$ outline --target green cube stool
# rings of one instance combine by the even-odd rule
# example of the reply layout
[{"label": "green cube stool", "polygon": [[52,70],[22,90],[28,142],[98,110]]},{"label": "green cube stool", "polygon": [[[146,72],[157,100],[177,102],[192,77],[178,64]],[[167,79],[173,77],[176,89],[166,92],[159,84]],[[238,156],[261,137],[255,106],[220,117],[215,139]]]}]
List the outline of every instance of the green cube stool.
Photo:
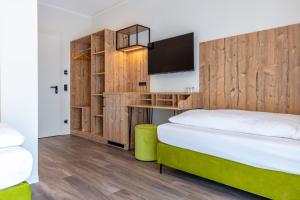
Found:
[{"label": "green cube stool", "polygon": [[157,145],[158,141],[157,134],[157,125],[151,124],[141,124],[135,126],[135,157],[137,160],[146,161],[155,161],[157,158]]}]

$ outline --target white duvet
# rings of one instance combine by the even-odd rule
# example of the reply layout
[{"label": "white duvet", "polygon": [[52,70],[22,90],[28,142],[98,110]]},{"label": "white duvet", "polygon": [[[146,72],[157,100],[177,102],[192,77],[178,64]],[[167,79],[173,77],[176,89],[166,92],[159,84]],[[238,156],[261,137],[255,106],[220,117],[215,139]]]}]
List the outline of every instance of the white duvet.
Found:
[{"label": "white duvet", "polygon": [[200,109],[198,110],[191,110],[170,118],[169,121],[173,123],[186,125],[198,127],[203,128],[208,128],[222,130],[232,131],[244,133],[275,137],[279,137],[300,140],[300,115],[283,114],[262,112],[258,112],[238,110],[204,110]]},{"label": "white duvet", "polygon": [[0,190],[16,185],[28,179],[31,173],[32,169],[33,162],[31,153],[23,148],[21,147],[10,147],[8,148],[0,148]]},{"label": "white duvet", "polygon": [[6,124],[0,123],[0,190],[16,185],[28,179],[30,175],[32,170],[33,162],[32,156],[30,152],[20,146],[24,143],[24,137],[14,128]]},{"label": "white duvet", "polygon": [[167,123],[159,126],[158,129],[158,140],[166,144],[218,157],[255,167],[300,175],[300,143],[298,140],[249,134],[214,129],[202,128],[178,124]]}]

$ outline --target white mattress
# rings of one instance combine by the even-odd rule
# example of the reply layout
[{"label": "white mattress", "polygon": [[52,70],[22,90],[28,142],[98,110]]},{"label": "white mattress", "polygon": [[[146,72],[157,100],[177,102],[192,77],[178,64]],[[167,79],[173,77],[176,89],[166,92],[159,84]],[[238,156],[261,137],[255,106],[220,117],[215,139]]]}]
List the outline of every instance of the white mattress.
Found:
[{"label": "white mattress", "polygon": [[31,154],[28,151],[21,147],[10,147],[8,148],[0,148],[0,190],[16,185],[28,179],[31,173],[32,169],[33,162]]},{"label": "white mattress", "polygon": [[300,141],[296,140],[264,136],[242,133],[212,129],[202,128],[178,124],[169,123],[158,126],[158,137],[161,142],[174,146],[202,153],[218,157],[256,167],[266,169],[290,173],[300,175]]}]

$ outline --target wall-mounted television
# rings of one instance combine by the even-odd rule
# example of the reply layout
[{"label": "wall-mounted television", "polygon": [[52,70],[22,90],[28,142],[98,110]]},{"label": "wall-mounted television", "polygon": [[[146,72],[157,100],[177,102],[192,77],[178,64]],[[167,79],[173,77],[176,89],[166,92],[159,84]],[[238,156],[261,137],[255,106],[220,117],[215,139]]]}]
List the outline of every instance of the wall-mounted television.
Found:
[{"label": "wall-mounted television", "polygon": [[176,72],[189,71],[194,70],[194,33],[187,34],[154,42],[149,44],[148,57],[148,74],[152,74],[167,73]]}]

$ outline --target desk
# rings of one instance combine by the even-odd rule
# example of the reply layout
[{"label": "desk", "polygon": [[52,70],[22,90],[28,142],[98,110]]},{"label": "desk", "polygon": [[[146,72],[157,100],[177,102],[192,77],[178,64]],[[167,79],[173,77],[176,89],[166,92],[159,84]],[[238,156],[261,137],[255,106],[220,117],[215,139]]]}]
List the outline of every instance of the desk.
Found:
[{"label": "desk", "polygon": [[[131,141],[132,133],[132,116],[133,110],[134,108],[138,108],[147,109],[148,121],[149,124],[152,124],[153,118],[153,109],[168,110],[172,110],[174,111],[174,115],[176,115],[182,112],[183,111],[188,110],[190,109],[181,109],[177,107],[167,106],[162,106],[144,105],[128,105],[128,122],[129,132],[128,137],[129,135],[129,141]],[[129,151],[131,146],[129,142]]]},{"label": "desk", "polygon": [[129,92],[104,92],[104,98],[103,123],[104,127],[103,136],[105,140],[111,144],[127,150],[134,146],[134,131],[133,127],[138,124],[152,123],[153,109],[167,110],[173,110],[175,115],[182,111],[191,109],[202,108],[201,95],[198,93],[151,93]]}]

